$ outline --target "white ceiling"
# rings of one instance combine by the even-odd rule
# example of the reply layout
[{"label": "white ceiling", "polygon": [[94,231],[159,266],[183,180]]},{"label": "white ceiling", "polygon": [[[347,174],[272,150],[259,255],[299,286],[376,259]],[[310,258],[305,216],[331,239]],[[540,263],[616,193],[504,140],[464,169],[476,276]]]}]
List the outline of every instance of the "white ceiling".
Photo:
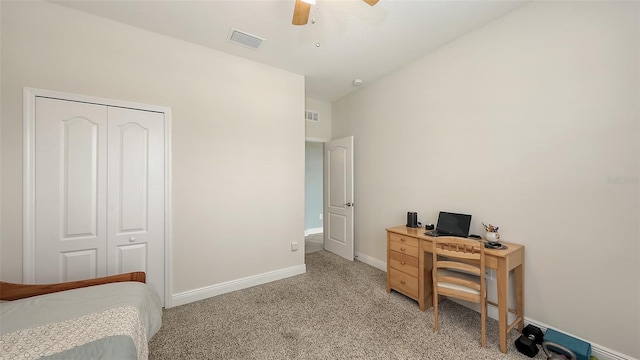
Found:
[{"label": "white ceiling", "polygon": [[[113,0],[109,1],[91,0],[54,1],[61,5],[118,21],[141,28],[304,75],[306,84],[306,96],[319,100],[331,102],[357,89],[352,84],[353,79],[363,79],[364,87],[394,70],[475,29],[525,4],[529,0],[382,0],[372,8],[361,0],[317,0],[309,18],[315,18],[315,23],[297,27],[291,24],[295,0],[204,0],[200,1],[180,0],[167,1],[157,0]],[[265,39],[258,51],[231,43],[227,41],[231,27]]]}]

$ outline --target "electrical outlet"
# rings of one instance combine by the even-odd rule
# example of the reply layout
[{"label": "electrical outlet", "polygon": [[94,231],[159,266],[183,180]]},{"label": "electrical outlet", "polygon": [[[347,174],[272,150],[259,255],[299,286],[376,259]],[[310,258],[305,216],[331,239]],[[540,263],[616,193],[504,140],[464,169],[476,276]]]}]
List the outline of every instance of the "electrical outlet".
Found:
[{"label": "electrical outlet", "polygon": [[298,243],[296,241],[292,241],[294,242],[291,242],[291,251],[297,251],[298,249]]},{"label": "electrical outlet", "polygon": [[323,215],[321,212],[319,215],[319,219],[322,220],[323,220]]}]

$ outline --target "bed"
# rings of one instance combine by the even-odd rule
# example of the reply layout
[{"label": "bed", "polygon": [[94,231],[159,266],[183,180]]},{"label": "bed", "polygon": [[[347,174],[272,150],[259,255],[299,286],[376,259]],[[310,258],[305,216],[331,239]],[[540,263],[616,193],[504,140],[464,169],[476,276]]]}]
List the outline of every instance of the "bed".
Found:
[{"label": "bed", "polygon": [[162,318],[162,308],[160,299],[154,290],[146,284],[144,271],[106,277],[65,283],[41,285],[28,285],[0,282],[0,355],[0,359],[148,359],[148,342],[160,329]]}]

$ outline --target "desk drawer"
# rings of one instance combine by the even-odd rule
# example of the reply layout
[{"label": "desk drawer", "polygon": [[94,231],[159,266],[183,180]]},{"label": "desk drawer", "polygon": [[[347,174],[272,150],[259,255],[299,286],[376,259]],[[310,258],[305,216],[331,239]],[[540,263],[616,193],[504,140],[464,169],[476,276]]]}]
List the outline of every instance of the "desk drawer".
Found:
[{"label": "desk drawer", "polygon": [[412,298],[417,299],[418,297],[418,278],[407,274],[401,271],[391,268],[389,273],[389,277],[390,287]]},{"label": "desk drawer", "polygon": [[405,254],[413,257],[418,258],[419,254],[419,248],[416,246],[412,246],[408,244],[398,242],[394,241],[390,241],[389,246],[390,250]]},{"label": "desk drawer", "polygon": [[418,262],[418,258],[411,256],[395,251],[391,251],[389,255],[390,266],[395,269],[399,270],[408,274],[412,276],[418,277],[419,266]]},{"label": "desk drawer", "polygon": [[396,242],[402,244],[406,244],[415,247],[419,247],[419,239],[412,237],[407,236],[394,233],[389,233],[389,238],[391,242]]}]

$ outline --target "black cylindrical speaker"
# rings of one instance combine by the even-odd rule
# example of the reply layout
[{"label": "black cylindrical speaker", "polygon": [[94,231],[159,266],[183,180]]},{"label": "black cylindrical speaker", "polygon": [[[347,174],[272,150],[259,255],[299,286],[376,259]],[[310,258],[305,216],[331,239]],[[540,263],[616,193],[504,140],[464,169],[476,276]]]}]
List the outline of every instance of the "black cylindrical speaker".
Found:
[{"label": "black cylindrical speaker", "polygon": [[418,227],[417,214],[416,212],[407,212],[407,225],[405,226],[413,228]]}]

